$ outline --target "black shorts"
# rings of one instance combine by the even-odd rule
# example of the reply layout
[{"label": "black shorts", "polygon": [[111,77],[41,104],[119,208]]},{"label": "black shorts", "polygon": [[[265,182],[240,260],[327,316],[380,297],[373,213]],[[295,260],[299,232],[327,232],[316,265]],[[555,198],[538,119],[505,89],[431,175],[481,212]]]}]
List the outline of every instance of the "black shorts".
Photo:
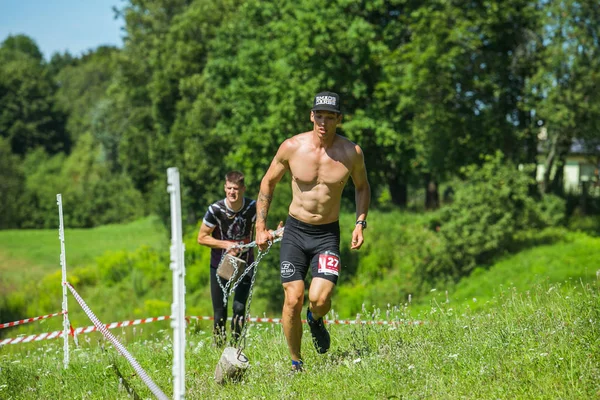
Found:
[{"label": "black shorts", "polygon": [[319,277],[336,283],[341,269],[340,252],[340,230],[338,221],[332,223],[320,225],[314,225],[302,222],[291,216],[288,216],[280,249],[280,271],[282,283],[305,279],[310,265],[312,277]]}]

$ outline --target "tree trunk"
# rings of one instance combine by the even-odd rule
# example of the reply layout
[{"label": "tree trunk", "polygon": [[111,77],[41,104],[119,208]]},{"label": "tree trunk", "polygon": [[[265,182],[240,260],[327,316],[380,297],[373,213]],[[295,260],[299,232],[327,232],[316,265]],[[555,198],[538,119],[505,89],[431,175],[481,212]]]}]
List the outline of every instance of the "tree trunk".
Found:
[{"label": "tree trunk", "polygon": [[563,138],[558,138],[556,146],[556,158],[555,162],[556,168],[556,173],[552,181],[550,191],[554,194],[560,196],[564,196],[564,169],[566,161],[566,158],[570,151],[571,141],[570,137]]},{"label": "tree trunk", "polygon": [[440,203],[438,185],[436,180],[432,179],[430,175],[426,175],[425,184],[425,210],[433,210],[439,208]]},{"label": "tree trunk", "polygon": [[555,161],[556,152],[557,136],[553,135],[548,153],[544,162],[544,172],[542,186],[543,193],[548,193],[551,188],[550,181],[551,171]]},{"label": "tree trunk", "polygon": [[388,186],[393,204],[402,208],[407,208],[407,185],[405,182],[401,182],[398,177],[393,177],[395,178],[388,179]]},{"label": "tree trunk", "polygon": [[558,156],[556,163],[556,172],[552,181],[550,185],[550,192],[556,195],[560,196],[564,196],[564,175],[565,157]]},{"label": "tree trunk", "polygon": [[580,208],[582,215],[587,215],[588,211],[588,201],[589,181],[582,181],[581,183],[580,204]]}]

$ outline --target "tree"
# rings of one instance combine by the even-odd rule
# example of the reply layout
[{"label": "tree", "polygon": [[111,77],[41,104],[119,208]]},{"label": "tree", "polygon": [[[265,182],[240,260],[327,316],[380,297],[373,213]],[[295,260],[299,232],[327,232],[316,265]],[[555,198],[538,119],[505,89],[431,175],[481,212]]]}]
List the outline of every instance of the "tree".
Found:
[{"label": "tree", "polygon": [[[543,187],[543,191],[561,194],[563,190],[563,179],[562,172],[566,157],[570,150],[574,139],[583,140],[589,146],[588,150],[592,153],[598,154],[597,145],[600,141],[600,95],[595,84],[600,76],[600,6],[597,2],[588,0],[579,1],[571,0],[541,2],[546,8],[544,23],[545,31],[544,42],[540,49],[540,56],[536,73],[529,82],[529,93],[528,100],[534,105],[539,124],[544,126],[549,139],[543,142],[545,171]],[[552,170],[556,172],[552,177]]]},{"label": "tree", "polygon": [[0,229],[17,228],[19,224],[21,212],[20,201],[24,187],[24,177],[20,165],[20,161],[18,157],[12,154],[9,143],[4,139],[0,137]]},{"label": "tree", "polygon": [[22,156],[32,149],[41,146],[51,153],[62,151],[68,151],[71,145],[71,141],[64,128],[64,114],[57,110],[53,98],[56,88],[45,66],[41,61],[41,54],[31,39],[23,36],[7,38],[0,47],[0,137],[6,138],[10,143],[12,152]]},{"label": "tree", "polygon": [[101,46],[95,50],[88,52],[76,61],[70,60],[69,55],[60,58],[64,60],[60,62],[56,53],[52,59],[56,64],[64,63],[63,67],[53,76],[59,88],[56,92],[56,105],[67,117],[66,128],[74,142],[79,136],[90,130],[93,119],[93,112],[107,96],[107,90],[117,71],[117,59],[119,50],[114,47]]},{"label": "tree", "polygon": [[14,53],[22,54],[26,55],[39,64],[43,64],[43,56],[37,45],[34,40],[29,37],[25,35],[19,34],[21,35],[10,35],[3,41],[2,46],[2,51]]},{"label": "tree", "polygon": [[[528,43],[529,37],[526,33],[537,29],[537,10],[529,1],[519,0],[499,2],[450,2],[434,0],[420,3],[411,13],[401,13],[401,24],[407,36],[403,44],[384,53],[383,74],[376,97],[380,99],[380,105],[375,112],[379,120],[387,121],[389,133],[385,153],[389,159],[395,154],[402,154],[404,158],[394,179],[409,180],[411,176],[420,180],[426,189],[437,186],[437,182],[458,173],[463,165],[481,162],[479,154],[491,154],[499,148],[512,160],[522,160],[522,132],[529,128],[531,123],[520,109],[519,99],[524,96],[524,82],[530,71],[527,59],[517,60],[512,56]],[[393,150],[401,146],[402,150]]]}]

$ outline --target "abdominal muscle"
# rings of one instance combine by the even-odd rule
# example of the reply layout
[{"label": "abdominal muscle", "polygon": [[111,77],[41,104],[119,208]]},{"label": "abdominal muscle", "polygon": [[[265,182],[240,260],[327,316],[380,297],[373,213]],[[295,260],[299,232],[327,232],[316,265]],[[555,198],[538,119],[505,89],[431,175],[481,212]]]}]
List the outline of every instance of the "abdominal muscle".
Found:
[{"label": "abdominal muscle", "polygon": [[328,224],[337,221],[339,218],[341,193],[344,186],[334,189],[323,183],[316,184],[309,189],[301,190],[296,181],[292,181],[293,198],[289,208],[289,214],[295,218],[303,222],[316,225]]}]

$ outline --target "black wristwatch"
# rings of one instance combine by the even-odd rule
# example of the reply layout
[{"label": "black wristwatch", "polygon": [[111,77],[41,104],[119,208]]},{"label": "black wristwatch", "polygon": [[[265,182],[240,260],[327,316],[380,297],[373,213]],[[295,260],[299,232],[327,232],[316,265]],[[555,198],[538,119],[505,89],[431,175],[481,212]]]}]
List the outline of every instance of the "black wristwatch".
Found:
[{"label": "black wristwatch", "polygon": [[361,225],[363,230],[365,230],[367,227],[367,221],[365,220],[357,220],[356,223],[356,225]]}]

